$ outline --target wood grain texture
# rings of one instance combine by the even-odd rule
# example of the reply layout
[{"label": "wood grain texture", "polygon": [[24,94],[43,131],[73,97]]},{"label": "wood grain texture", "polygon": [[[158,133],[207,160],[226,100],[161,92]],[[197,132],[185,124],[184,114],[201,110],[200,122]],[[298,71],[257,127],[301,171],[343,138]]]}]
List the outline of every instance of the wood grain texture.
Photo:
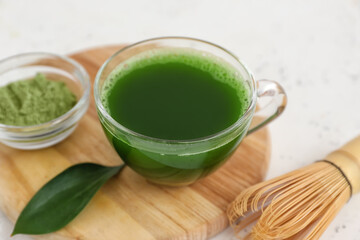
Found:
[{"label": "wood grain texture", "polygon": [[[246,138],[226,164],[213,174],[188,187],[174,188],[153,185],[127,167],[118,175],[106,183],[80,215],[65,228],[55,233],[34,237],[38,239],[56,240],[75,239],[80,240],[163,239],[206,239],[218,233],[228,226],[228,222],[225,212],[228,205],[241,190],[262,180],[266,174],[270,150],[270,142],[267,129],[262,129]],[[91,97],[90,107],[87,113],[80,122],[78,127],[72,135],[64,141],[52,147],[40,150],[27,151],[15,150],[0,144],[0,208],[8,216],[11,221],[15,222],[21,210],[40,187],[56,175],[73,164],[84,162],[94,162],[109,165],[118,165],[121,160],[107,141],[97,118],[93,97]],[[85,67],[93,80],[100,65],[122,46],[111,46],[98,48],[76,53],[71,56]]]}]

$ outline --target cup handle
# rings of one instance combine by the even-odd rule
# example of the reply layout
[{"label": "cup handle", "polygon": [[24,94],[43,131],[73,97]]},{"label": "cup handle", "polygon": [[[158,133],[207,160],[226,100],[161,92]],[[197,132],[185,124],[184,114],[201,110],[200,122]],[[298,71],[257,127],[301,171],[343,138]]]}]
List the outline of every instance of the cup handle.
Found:
[{"label": "cup handle", "polygon": [[257,108],[255,112],[254,116],[247,134],[248,135],[256,131],[269,123],[273,120],[277,118],[284,110],[287,104],[287,97],[285,92],[281,85],[274,81],[265,79],[257,81],[257,99],[267,98],[265,97],[270,98],[263,108]]}]

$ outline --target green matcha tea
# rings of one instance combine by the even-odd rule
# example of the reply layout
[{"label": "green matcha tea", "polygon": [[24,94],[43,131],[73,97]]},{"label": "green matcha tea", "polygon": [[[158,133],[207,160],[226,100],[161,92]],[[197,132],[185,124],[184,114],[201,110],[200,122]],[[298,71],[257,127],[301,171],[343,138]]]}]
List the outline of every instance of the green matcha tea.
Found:
[{"label": "green matcha tea", "polygon": [[[194,51],[175,49],[163,49],[136,56],[116,68],[109,76],[104,85],[102,96],[102,103],[113,119],[125,127],[135,132],[149,137],[166,140],[193,140],[213,135],[224,130],[232,125],[246,112],[250,102],[250,92],[241,77],[230,65],[204,53]],[[145,152],[140,149],[136,149],[118,139],[107,132],[108,136],[123,160],[135,170],[144,175],[155,182],[173,182],[182,181],[191,182],[208,173],[217,166],[233,151],[241,136],[227,144],[208,152],[184,156],[158,154]]]}]

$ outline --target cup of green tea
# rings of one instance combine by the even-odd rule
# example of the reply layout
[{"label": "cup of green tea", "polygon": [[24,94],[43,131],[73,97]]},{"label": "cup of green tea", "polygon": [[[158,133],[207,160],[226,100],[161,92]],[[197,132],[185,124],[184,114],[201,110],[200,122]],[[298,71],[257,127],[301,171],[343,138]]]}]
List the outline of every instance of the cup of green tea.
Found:
[{"label": "cup of green tea", "polygon": [[[117,52],[105,62],[98,72],[95,81],[94,93],[97,110],[101,124],[108,139],[121,158],[128,166],[151,182],[163,185],[176,186],[188,185],[218,169],[232,154],[245,136],[270,122],[282,112],[286,104],[286,96],[282,88],[278,83],[267,80],[255,81],[253,76],[243,63],[233,54],[220,46],[201,40],[182,37],[164,37],[142,41],[126,47]],[[265,96],[269,98],[268,103],[261,111],[268,110],[268,114],[255,124],[250,125],[257,110],[257,100]]]}]

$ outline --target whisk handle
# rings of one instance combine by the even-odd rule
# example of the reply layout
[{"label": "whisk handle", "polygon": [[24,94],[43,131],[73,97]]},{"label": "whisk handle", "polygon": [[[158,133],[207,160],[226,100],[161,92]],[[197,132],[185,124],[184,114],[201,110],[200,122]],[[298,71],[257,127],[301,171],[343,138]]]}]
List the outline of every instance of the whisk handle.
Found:
[{"label": "whisk handle", "polygon": [[353,194],[360,192],[360,136],[359,136],[349,142],[339,149],[329,154],[325,159],[331,162],[341,169],[343,173],[347,178],[351,185]]}]

